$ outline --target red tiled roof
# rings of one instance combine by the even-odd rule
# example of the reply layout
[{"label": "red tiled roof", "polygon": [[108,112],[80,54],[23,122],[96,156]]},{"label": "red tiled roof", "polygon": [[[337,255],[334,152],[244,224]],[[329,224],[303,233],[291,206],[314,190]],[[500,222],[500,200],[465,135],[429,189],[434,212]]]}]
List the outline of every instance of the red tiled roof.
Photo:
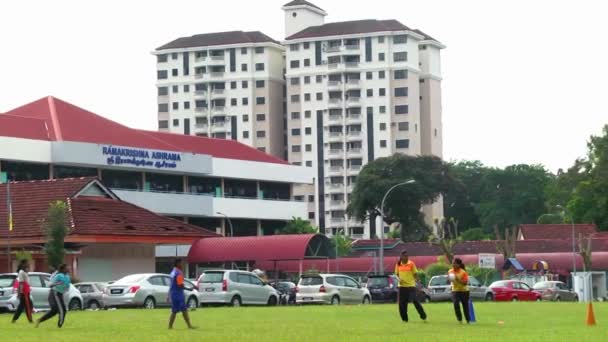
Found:
[{"label": "red tiled roof", "polygon": [[226,140],[140,130],[130,128],[56,98],[47,97],[12,110],[0,115],[0,135],[32,139],[56,141],[67,141],[135,147],[189,153],[205,153],[214,157],[261,162],[288,164],[285,161],[233,140]]},{"label": "red tiled roof", "polygon": [[[520,232],[524,240],[539,239],[572,239],[572,224],[524,224],[520,226]],[[594,224],[575,224],[574,226],[576,239],[581,232],[584,235],[591,235],[598,232]]]},{"label": "red tiled roof", "polygon": [[235,261],[272,260],[299,260],[303,259],[310,254],[308,249],[313,240],[329,240],[325,236],[317,234],[300,234],[296,235],[286,235],[256,236],[201,239],[192,244],[188,256],[189,263],[201,263]]},{"label": "red tiled roof", "polygon": [[[38,181],[11,182],[10,186],[13,212],[14,229],[10,234],[15,241],[26,240],[33,242],[45,242],[46,238],[42,223],[47,214],[50,203],[57,201],[65,201],[68,205],[67,223],[69,231],[66,241],[72,236],[94,235],[99,236],[136,236],[155,237],[159,239],[159,244],[164,237],[179,237],[185,240],[217,235],[210,231],[169,218],[158,215],[147,210],[117,199],[85,196],[75,196],[82,190],[92,183],[97,181],[93,178],[74,178]],[[8,221],[6,205],[0,205],[0,222],[4,223]],[[7,184],[0,184],[0,196],[3,200],[7,198]],[[7,236],[7,229],[1,229],[0,235],[4,240]]]}]

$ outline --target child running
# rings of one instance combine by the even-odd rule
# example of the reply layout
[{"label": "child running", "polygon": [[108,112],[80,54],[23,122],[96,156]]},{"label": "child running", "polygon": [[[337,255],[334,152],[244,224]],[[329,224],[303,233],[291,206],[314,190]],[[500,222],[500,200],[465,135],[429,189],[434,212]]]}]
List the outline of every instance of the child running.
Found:
[{"label": "child running", "polygon": [[16,280],[18,284],[18,292],[19,304],[13,316],[12,323],[16,322],[24,311],[29,322],[33,324],[32,316],[32,312],[33,308],[30,299],[31,288],[30,287],[30,282],[28,273],[29,269],[29,262],[25,259],[20,261],[17,272],[19,273]]},{"label": "child running", "polygon": [[57,327],[61,328],[64,324],[65,318],[67,312],[63,297],[66,292],[69,291],[71,280],[68,274],[68,269],[66,264],[61,264],[50,280],[50,288],[48,300],[51,310],[48,312],[36,322],[36,328],[41,323],[49,319],[58,314],[59,315]]}]

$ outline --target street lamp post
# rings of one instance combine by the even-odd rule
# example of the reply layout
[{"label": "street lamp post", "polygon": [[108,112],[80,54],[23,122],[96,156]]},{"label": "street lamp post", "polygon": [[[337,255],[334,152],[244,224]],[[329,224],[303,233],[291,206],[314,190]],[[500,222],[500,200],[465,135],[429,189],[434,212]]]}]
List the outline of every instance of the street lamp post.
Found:
[{"label": "street lamp post", "polygon": [[397,184],[388,189],[383,198],[381,202],[380,213],[381,220],[380,225],[380,249],[379,253],[380,261],[380,275],[384,275],[384,204],[386,199],[391,192],[397,187],[410,184],[415,183],[415,180],[411,179],[410,180]]},{"label": "street lamp post", "polygon": [[230,218],[225,214],[221,212],[217,212],[218,215],[220,215],[224,216],[227,220],[229,225],[230,231],[230,236],[233,237],[233,227]]}]

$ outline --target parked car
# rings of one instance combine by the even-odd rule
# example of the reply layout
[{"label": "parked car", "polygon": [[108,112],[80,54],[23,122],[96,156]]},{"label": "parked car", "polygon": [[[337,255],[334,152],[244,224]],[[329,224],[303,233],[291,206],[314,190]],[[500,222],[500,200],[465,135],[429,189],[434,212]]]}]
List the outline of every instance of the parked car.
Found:
[{"label": "parked car", "polygon": [[[449,301],[452,299],[451,286],[447,275],[441,275],[437,276],[434,276],[429,280],[428,291],[430,297],[430,301]],[[484,300],[488,289],[480,283],[478,279],[473,276],[469,276],[468,286],[471,299],[475,299]]]},{"label": "parked car", "polygon": [[292,304],[296,304],[296,284],[292,282],[286,281],[280,281],[276,284],[272,283],[270,284],[279,292],[280,296],[279,304],[283,305]]},{"label": "parked car", "polygon": [[296,291],[296,303],[300,304],[317,303],[337,305],[342,303],[347,304],[371,304],[371,296],[370,292],[367,288],[363,288],[358,282],[349,276],[338,274],[320,274],[313,276],[303,276],[299,281]]},{"label": "parked car", "polygon": [[279,301],[279,294],[277,290],[260,279],[258,276],[251,272],[235,270],[211,270],[203,273],[198,277],[197,285],[201,293],[201,304],[227,304],[232,306],[251,305],[277,305]]},{"label": "parked car", "polygon": [[[365,286],[370,292],[373,303],[391,302],[394,303],[398,301],[398,284],[399,280],[397,276],[392,274],[388,275],[373,275],[368,277],[367,282]],[[416,291],[417,300],[421,302],[426,302],[430,301],[430,297],[427,291],[420,282],[416,282],[417,293]]]},{"label": "parked car", "polygon": [[104,291],[107,284],[99,282],[82,282],[73,285],[80,291],[83,299],[84,307],[85,308],[94,310],[104,308],[103,297]]},{"label": "parked car", "polygon": [[578,295],[573,291],[566,286],[566,284],[560,281],[543,281],[535,284],[533,287],[534,290],[541,292],[542,298],[543,300],[556,301],[578,301]]},{"label": "parked car", "polygon": [[486,295],[486,300],[503,301],[541,301],[542,297],[541,293],[532,289],[528,284],[518,280],[502,280],[493,282],[488,288]]},{"label": "parked car", "polygon": [[[164,274],[150,273],[152,274],[134,274],[126,276],[116,281],[110,285],[106,286],[102,299],[105,307],[143,307],[149,309],[153,309],[159,306],[169,306],[169,289],[171,282],[170,275]],[[192,309],[198,307],[200,295],[192,283],[185,281],[185,294],[187,306]]]},{"label": "parked car", "polygon": [[[35,310],[49,310],[48,297],[50,289],[49,286],[51,274],[39,272],[28,272],[31,288],[31,300]],[[17,273],[0,274],[0,309],[11,311],[15,311],[19,303],[17,292],[16,283]],[[81,294],[75,286],[71,284],[68,291],[64,295],[64,300],[69,310],[79,310],[83,308],[83,300]]]}]

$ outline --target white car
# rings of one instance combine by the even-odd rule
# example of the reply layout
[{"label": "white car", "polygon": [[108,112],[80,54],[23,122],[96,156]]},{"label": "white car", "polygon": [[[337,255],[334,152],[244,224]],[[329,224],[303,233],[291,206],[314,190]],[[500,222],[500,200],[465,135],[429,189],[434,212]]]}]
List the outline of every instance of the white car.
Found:
[{"label": "white car", "polygon": [[321,274],[312,276],[302,276],[296,289],[296,304],[318,303],[335,305],[342,304],[371,304],[371,296],[369,290],[361,285],[355,280],[349,276],[338,274]]},{"label": "white car", "polygon": [[234,270],[209,270],[200,275],[196,284],[200,293],[201,304],[228,304],[232,306],[249,305],[277,305],[279,301],[279,294],[276,289],[264,282],[256,275],[251,272]]},{"label": "white car", "polygon": [[[35,272],[29,272],[31,291],[31,299],[35,310],[41,311],[50,309],[48,301],[48,297],[50,289],[48,286],[51,275],[47,273]],[[19,303],[16,287],[14,285],[17,277],[17,273],[5,273],[0,275],[0,309],[4,309],[10,311],[15,311]],[[83,308],[83,299],[78,289],[71,283],[69,290],[64,295],[64,302],[69,310],[79,310]]]}]

